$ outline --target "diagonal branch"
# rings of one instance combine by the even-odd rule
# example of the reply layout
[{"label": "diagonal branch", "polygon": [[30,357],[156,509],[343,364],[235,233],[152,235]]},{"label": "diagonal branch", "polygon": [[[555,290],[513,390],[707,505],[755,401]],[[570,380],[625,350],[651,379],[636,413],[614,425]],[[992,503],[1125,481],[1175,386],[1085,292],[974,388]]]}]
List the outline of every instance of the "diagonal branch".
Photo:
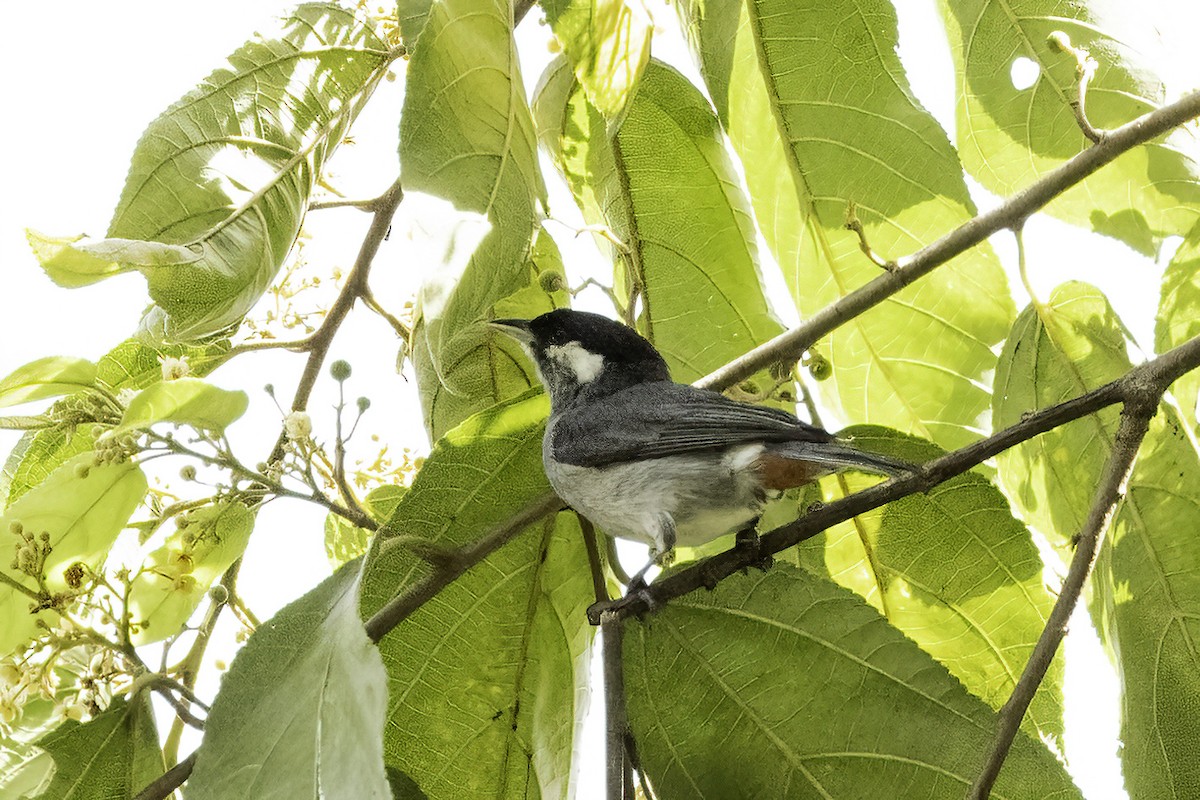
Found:
[{"label": "diagonal branch", "polygon": [[477,541],[440,556],[434,562],[434,571],[401,593],[372,616],[365,624],[366,630],[372,641],[376,642],[452,582],[538,519],[562,509],[564,503],[555,495],[550,493],[539,498],[516,515],[497,526]]},{"label": "diagonal branch", "polygon": [[800,324],[697,381],[696,385],[706,388],[724,389],[779,361],[793,361],[825,335],[900,291],[908,285],[1002,229],[1014,227],[1056,197],[1126,152],[1200,115],[1200,92],[1194,92],[1179,100],[1150,112],[1123,126],[1106,132],[1102,140],[1011,197],[995,209],[977,216],[906,259],[899,259],[897,269],[884,272],[860,288],[846,295]]},{"label": "diagonal branch", "polygon": [[1019,422],[986,438],[927,462],[912,472],[883,482],[830,503],[817,506],[795,521],[762,535],[757,550],[734,548],[703,560],[689,567],[657,580],[644,589],[609,603],[593,605],[588,612],[591,624],[598,624],[603,611],[614,611],[623,617],[642,614],[672,599],[703,587],[710,588],[724,578],[761,562],[763,555],[772,555],[815,536],[834,525],[914,493],[924,492],[1016,445],[1054,428],[1114,404],[1133,402],[1149,393],[1160,397],[1169,384],[1185,373],[1200,367],[1200,337],[1196,337],[1152,360],[1133,368],[1122,377],[1066,402],[1028,414]]},{"label": "diagonal branch", "polygon": [[1009,699],[1000,711],[998,730],[982,771],[967,795],[968,800],[986,800],[1005,760],[1022,720],[1066,633],[1068,623],[1095,562],[1101,539],[1121,498],[1140,446],[1148,430],[1150,421],[1157,411],[1164,385],[1154,390],[1139,389],[1126,399],[1113,449],[1100,480],[1091,508],[1076,542],[1076,549],[1061,590],[1043,630]]}]

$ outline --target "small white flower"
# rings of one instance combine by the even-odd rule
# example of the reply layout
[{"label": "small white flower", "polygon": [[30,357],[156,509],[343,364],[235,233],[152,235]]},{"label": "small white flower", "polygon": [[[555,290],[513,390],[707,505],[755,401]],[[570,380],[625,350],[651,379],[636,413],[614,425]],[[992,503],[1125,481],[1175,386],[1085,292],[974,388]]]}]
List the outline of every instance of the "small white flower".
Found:
[{"label": "small white flower", "polygon": [[162,380],[169,381],[187,377],[190,373],[190,367],[187,362],[187,356],[178,358],[168,357],[161,358],[162,374]]},{"label": "small white flower", "polygon": [[310,438],[313,428],[311,418],[307,413],[300,411],[293,411],[287,415],[284,421],[284,427],[287,438],[291,441],[296,442],[306,441]]}]

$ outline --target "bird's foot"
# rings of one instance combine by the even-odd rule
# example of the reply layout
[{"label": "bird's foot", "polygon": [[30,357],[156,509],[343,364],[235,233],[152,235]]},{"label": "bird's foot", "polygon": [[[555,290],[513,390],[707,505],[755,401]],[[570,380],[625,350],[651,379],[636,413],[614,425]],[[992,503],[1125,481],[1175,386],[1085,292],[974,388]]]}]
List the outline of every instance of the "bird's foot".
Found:
[{"label": "bird's foot", "polygon": [[735,533],[735,550],[745,553],[747,558],[752,565],[761,570],[765,571],[773,565],[773,558],[771,554],[762,555],[760,539],[753,525],[749,525]]}]

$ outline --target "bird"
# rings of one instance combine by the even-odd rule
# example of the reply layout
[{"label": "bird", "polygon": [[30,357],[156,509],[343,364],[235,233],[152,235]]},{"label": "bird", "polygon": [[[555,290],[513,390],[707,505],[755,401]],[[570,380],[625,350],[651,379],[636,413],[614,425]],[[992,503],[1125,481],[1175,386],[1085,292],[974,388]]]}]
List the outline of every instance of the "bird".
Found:
[{"label": "bird", "polygon": [[786,411],[730,399],[717,392],[673,382],[665,359],[649,341],[626,325],[599,314],[561,308],[530,319],[495,319],[491,326],[516,340],[531,360],[550,398],[550,411],[541,451],[547,479],[561,499],[608,535],[641,542],[650,546],[650,559],[631,581],[644,587],[644,575],[651,566],[668,564],[677,545],[693,547],[736,531],[739,545],[758,543],[754,528],[769,498],[846,468],[894,477],[915,468],[907,462],[863,451]]}]

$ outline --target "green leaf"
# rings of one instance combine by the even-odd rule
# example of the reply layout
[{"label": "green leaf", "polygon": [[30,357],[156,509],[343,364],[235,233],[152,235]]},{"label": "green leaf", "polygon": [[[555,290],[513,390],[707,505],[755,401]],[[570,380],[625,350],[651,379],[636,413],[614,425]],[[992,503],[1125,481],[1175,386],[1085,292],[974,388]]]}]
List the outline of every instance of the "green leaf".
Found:
[{"label": "green leaf", "polygon": [[[193,375],[204,376],[220,364],[230,346],[228,340],[211,342],[201,346],[169,345],[152,345],[136,339],[128,339],[100,358],[96,366],[96,381],[114,394],[123,389],[142,389],[162,379],[161,361],[166,357],[186,359]],[[23,444],[11,453],[4,470],[9,482],[7,493],[9,503],[37,484],[70,457],[92,449],[99,428],[91,424],[80,424],[72,430],[54,429],[44,430],[22,439]]]},{"label": "green leaf", "polygon": [[433,0],[398,0],[397,7],[397,15],[402,41],[410,54],[415,51],[417,41],[426,23]]},{"label": "green leaf", "polygon": [[105,240],[80,244],[71,240],[33,239],[36,251],[52,278],[76,286],[121,270],[136,269],[146,277],[154,303],[142,324],[153,333],[176,340],[202,338],[238,323],[264,292],[290,250],[318,175],[395,55],[352,11],[330,4],[307,4],[297,8],[276,33],[253,39],[230,55],[228,66],[218,70],[152,122],[133,154],[130,173]]},{"label": "green leaf", "polygon": [[[372,532],[353,524],[340,515],[330,512],[326,517],[324,525],[324,540],[326,556],[334,569],[353,559],[366,554],[369,548]],[[384,524],[390,519],[400,501],[408,491],[408,487],[387,485],[379,487],[369,493],[365,499],[366,510],[377,522]]]},{"label": "green leaf", "polygon": [[26,233],[27,240],[37,259],[50,278],[59,285],[68,288],[86,286],[117,274],[134,270],[142,270],[148,274],[156,267],[177,267],[194,264],[202,258],[203,250],[199,247],[192,248],[155,242],[115,238],[90,241],[83,236],[65,237],[52,237],[30,229]]},{"label": "green leaf", "polygon": [[[1067,34],[1074,46],[1087,48],[1099,64],[1086,96],[1086,111],[1092,124],[1102,129],[1120,126],[1166,102],[1166,89],[1153,73],[1155,49],[1135,45],[1141,35],[1156,41],[1149,14],[1137,4],[1092,4],[1050,0],[941,2],[958,75],[957,125],[959,150],[965,167],[984,187],[1001,196],[1009,196],[1089,147],[1069,106],[1077,97],[1076,58],[1053,50],[1047,39],[1055,31]],[[1047,204],[1046,211],[1056,217],[1117,238],[1149,256],[1164,235],[1185,233],[1196,222],[1200,193],[1193,134],[1180,130],[1129,152]],[[1022,57],[1036,64],[1037,78],[1028,88],[1016,89],[1011,76],[1012,63]]]},{"label": "green leaf", "polygon": [[[834,527],[813,541],[821,547],[822,567],[819,572],[863,597],[893,625],[941,663],[973,694],[998,709],[1008,698],[1045,625],[1054,600],[1043,584],[1043,563],[1027,528],[1013,517],[1006,497],[983,476],[971,471],[936,486],[927,493],[911,495]],[[1060,740],[1063,732],[1062,660],[1054,660],[1024,720],[1027,734]],[[866,449],[919,463],[944,454],[942,448],[874,426],[854,426],[838,433]],[[822,501],[829,502],[878,482],[880,477],[850,472],[821,481]]]},{"label": "green leaf", "polygon": [[190,512],[187,517],[188,524],[170,536],[162,546],[148,555],[140,573],[133,579],[128,598],[130,614],[136,628],[132,643],[139,645],[155,642],[177,633],[199,605],[209,588],[244,551],[254,526],[254,513],[238,502],[221,502]]},{"label": "green leaf", "polygon": [[97,375],[97,365],[84,359],[60,356],[53,356],[36,360],[20,367],[0,380],[0,407],[6,407],[45,398],[74,393],[95,384]]},{"label": "green leaf", "polygon": [[[848,202],[853,202],[873,250],[885,258],[899,260],[972,218],[975,214],[955,152],[934,119],[914,101],[898,58],[895,10],[886,0],[840,1],[814,4],[775,0],[708,3],[692,0],[681,5],[711,98],[744,168],[747,185],[763,234],[787,280],[801,315],[810,316],[878,276],[880,270],[863,255],[854,234],[844,229]],[[834,331],[817,349],[832,363],[832,378],[817,384],[821,399],[843,419],[886,425],[954,449],[976,438],[989,402],[988,373],[995,363],[992,348],[1002,340],[1015,313],[1000,262],[985,242]]]},{"label": "green leaf", "polygon": [[[1155,330],[1155,349],[1160,354],[1200,334],[1200,224],[1198,224],[1175,252],[1163,276],[1160,301]],[[1178,402],[1184,419],[1192,430],[1200,434],[1197,415],[1197,405],[1200,400],[1200,371],[1193,371],[1183,376],[1173,384],[1171,390]]]},{"label": "green leaf", "polygon": [[221,364],[230,349],[229,340],[220,340],[194,346],[178,344],[152,344],[136,338],[131,338],[119,344],[101,358],[98,363],[98,380],[113,393],[123,389],[142,389],[162,379],[162,362],[167,358],[185,360],[193,377],[204,377]]},{"label": "green leaf", "polygon": [[52,472],[74,456],[92,451],[96,437],[102,429],[95,425],[81,425],[70,431],[54,428],[28,434],[20,440],[23,444],[14,449],[4,470],[11,475],[6,506],[10,505],[23,495],[46,479]]},{"label": "green leaf", "polygon": [[[996,715],[856,595],[789,565],[780,564],[765,573],[730,577],[710,593],[697,592],[679,599],[641,621],[628,621],[624,649],[630,722],[643,766],[661,797],[850,797],[961,798],[975,778],[996,731]],[[1019,732],[992,794],[998,798],[1077,798],[1081,796],[1053,755],[1029,736]]]},{"label": "green leaf", "polygon": [[768,308],[759,279],[752,219],[732,165],[724,150],[717,120],[700,92],[671,67],[652,60],[616,137],[607,136],[605,119],[585,98],[564,60],[548,67],[535,103],[541,137],[562,171],[589,223],[606,225],[627,246],[618,259],[617,284],[641,289],[643,313],[638,325],[665,356],[677,381],[693,381],[782,331]]},{"label": "green leaf", "polygon": [[362,563],[352,562],[290,605],[257,630],[234,660],[211,709],[196,764],[188,784],[188,799],[335,797],[391,800],[381,749],[387,695],[384,672],[377,650],[367,637],[357,611]]},{"label": "green leaf", "polygon": [[[418,342],[413,354],[417,374],[430,376],[419,386],[431,437],[440,436],[470,416],[523,393],[539,384],[535,370],[517,343],[503,334],[480,327],[477,332],[481,337],[476,345],[444,366],[446,381],[435,377],[430,351]],[[543,230],[539,230],[527,264],[526,283],[513,293],[497,300],[485,316],[489,318],[532,318],[558,307],[569,305],[561,256],[553,239]]]},{"label": "green leaf", "polygon": [[[388,764],[406,772],[430,798],[566,797],[572,762],[572,751],[585,708],[581,702],[588,679],[587,652],[593,635],[584,611],[592,598],[586,554],[574,515],[561,514],[534,524],[437,594],[379,642],[388,671],[390,704],[385,744]],[[549,491],[541,465],[541,440],[547,400],[539,394],[480,413],[447,434],[437,444],[386,527],[402,535],[378,535],[369,558],[362,610],[368,616],[428,573],[429,565],[408,546],[411,537],[441,548],[473,543],[494,527],[546,498]]]},{"label": "green leaf", "polygon": [[156,383],[143,390],[130,401],[117,430],[122,431],[148,428],[157,423],[168,422],[178,425],[189,425],[197,429],[221,432],[244,413],[248,406],[248,397],[245,392],[224,390],[198,379],[185,377],[174,380]]},{"label": "green leaf", "polygon": [[619,123],[650,59],[650,44],[653,26],[646,12],[624,0],[547,0],[543,4],[547,19],[585,92],[590,103],[607,119]]},{"label": "green leaf", "polygon": [[[145,493],[148,481],[134,462],[94,466],[94,454],[87,452],[72,457],[48,475],[44,480],[11,503],[0,518],[0,534],[9,545],[17,545],[19,541],[10,531],[15,522],[41,542],[41,534],[46,532],[51,550],[46,557],[43,570],[49,591],[62,591],[68,588],[62,572],[77,560],[97,569]],[[31,576],[11,570],[6,562],[2,567],[4,578],[0,580],[0,611],[6,622],[0,629],[0,656],[29,641],[37,631],[36,615],[31,612],[31,598],[11,585],[10,580],[36,593],[38,584]]]},{"label": "green leaf", "polygon": [[[1200,719],[1191,711],[1200,688],[1200,554],[1194,546],[1194,523],[1200,516],[1200,463],[1195,442],[1173,404],[1163,403],[1151,423],[1126,489],[1103,542],[1092,581],[1092,611],[1102,640],[1116,663],[1122,689],[1122,759],[1126,785],[1132,798],[1188,797],[1200,793],[1200,769],[1194,755],[1195,742],[1200,741]],[[1014,423],[1022,413],[1070,398],[1125,374],[1129,368],[1127,334],[1102,293],[1087,284],[1071,283],[1056,288],[1047,305],[1023,311],[1000,358],[997,375],[996,424]],[[1093,498],[1097,479],[1112,449],[1118,411],[1114,407],[1046,433],[998,458],[1000,473],[1021,511],[1057,543],[1077,534]]]},{"label": "green leaf", "polygon": [[[12,542],[11,525],[19,522],[24,531],[38,538],[45,531],[51,548],[44,565],[45,582],[50,591],[62,591],[68,588],[62,572],[77,560],[98,569],[112,544],[146,493],[147,482],[142,470],[132,461],[116,464],[97,465],[91,452],[75,456],[56,469],[43,481],[11,504],[0,518],[0,534]],[[5,584],[0,584],[0,597],[8,610],[16,610],[23,603],[27,608],[9,618],[0,631],[0,653],[6,653],[26,640],[31,618],[28,613],[28,599]],[[36,582],[29,576],[7,572],[8,576],[31,589],[37,589]]]},{"label": "green leaf", "polygon": [[494,303],[528,284],[529,272],[526,265],[537,220],[537,204],[545,205],[545,190],[536,161],[536,144],[511,31],[511,0],[438,0],[431,5],[420,44],[409,62],[400,130],[400,157],[404,167],[405,192],[437,196],[454,207],[436,212],[442,220],[455,214],[475,220],[459,226],[447,238],[445,259],[426,280],[419,293],[419,319],[414,334],[412,355],[428,426],[435,438],[465,417],[436,414],[433,408],[437,385],[459,398],[484,399],[466,414],[520,393],[532,378],[526,367],[501,364],[502,375],[494,379],[489,368],[511,357],[492,348],[497,335],[482,325]]},{"label": "green leaf", "polygon": [[108,800],[133,796],[164,771],[164,763],[148,693],[143,693],[130,701],[117,696],[107,709],[85,724],[69,720],[36,742],[54,758],[55,776],[46,791],[36,796],[48,800]]}]

